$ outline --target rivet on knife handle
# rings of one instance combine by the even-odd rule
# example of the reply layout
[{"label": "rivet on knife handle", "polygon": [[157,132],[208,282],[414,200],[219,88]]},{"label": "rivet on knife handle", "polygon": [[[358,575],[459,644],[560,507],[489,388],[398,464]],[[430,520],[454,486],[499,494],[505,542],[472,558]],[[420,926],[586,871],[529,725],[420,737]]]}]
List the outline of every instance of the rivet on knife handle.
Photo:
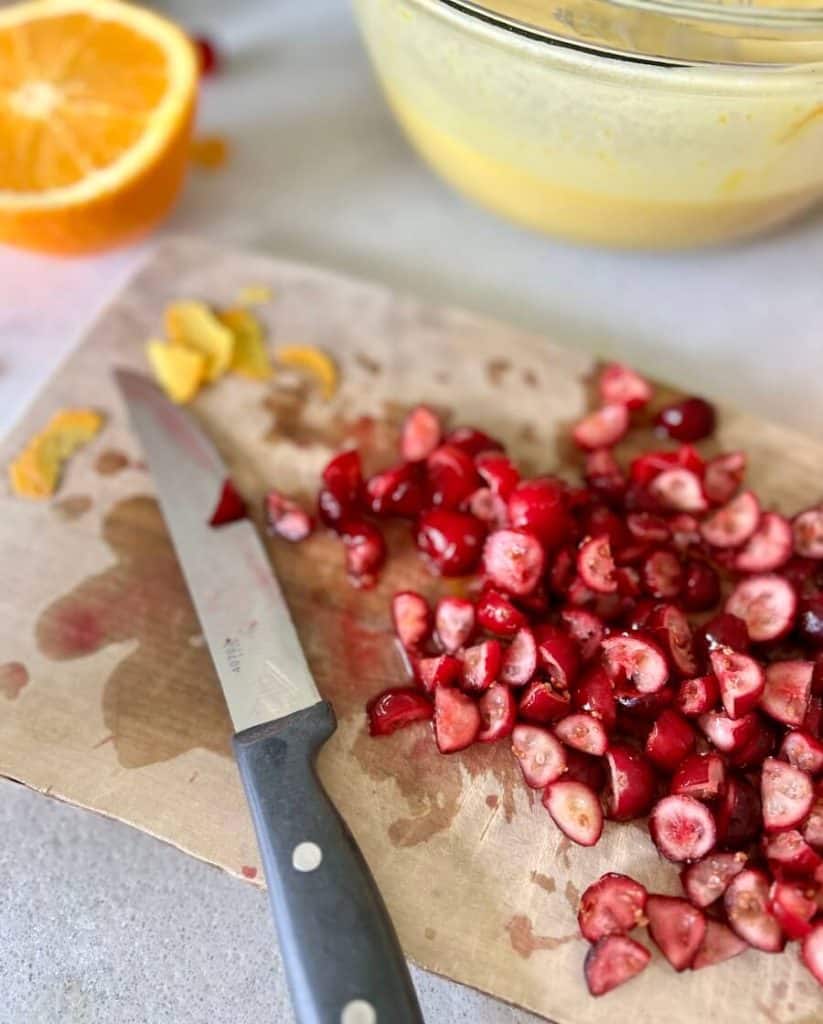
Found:
[{"label": "rivet on knife handle", "polygon": [[317,752],[336,727],[331,705],[322,702],[281,719],[244,730],[234,737],[235,753],[252,812],[293,1002],[299,1024],[422,1024],[423,1020],[404,958],[385,906],[367,865],[347,827],[320,786],[313,767]]}]

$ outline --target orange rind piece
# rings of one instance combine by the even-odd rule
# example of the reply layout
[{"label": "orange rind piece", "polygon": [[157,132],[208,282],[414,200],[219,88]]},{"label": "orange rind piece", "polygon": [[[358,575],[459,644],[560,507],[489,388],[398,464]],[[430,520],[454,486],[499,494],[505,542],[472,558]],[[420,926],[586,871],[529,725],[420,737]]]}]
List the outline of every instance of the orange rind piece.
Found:
[{"label": "orange rind piece", "polygon": [[99,413],[89,409],[62,410],[53,416],[43,431],[34,436],[23,451],[9,467],[10,482],[14,493],[23,498],[42,499],[49,497],[55,493],[66,461],[81,447],[94,437],[102,427],[103,419]]},{"label": "orange rind piece", "polygon": [[167,335],[172,346],[184,346],[200,353],[205,359],[205,379],[210,382],[215,380],[230,368],[234,353],[234,334],[207,305],[198,301],[179,301],[168,306],[165,313],[165,324]]},{"label": "orange rind piece", "polygon": [[276,351],[277,360],[286,367],[305,371],[316,379],[320,387],[324,399],[328,400],[332,398],[336,392],[338,385],[338,373],[336,365],[330,356],[313,346],[303,345],[280,346]]},{"label": "orange rind piece", "polygon": [[259,322],[246,308],[234,307],[223,311],[219,315],[220,321],[231,330],[234,337],[234,348],[230,369],[245,376],[259,380],[266,379],[272,375],[273,371],[264,340],[262,327]]},{"label": "orange rind piece", "polygon": [[197,393],[205,377],[207,364],[206,358],[201,352],[183,345],[172,345],[160,340],[150,340],[146,347],[147,356],[156,380],[171,400],[179,404],[189,402]]}]

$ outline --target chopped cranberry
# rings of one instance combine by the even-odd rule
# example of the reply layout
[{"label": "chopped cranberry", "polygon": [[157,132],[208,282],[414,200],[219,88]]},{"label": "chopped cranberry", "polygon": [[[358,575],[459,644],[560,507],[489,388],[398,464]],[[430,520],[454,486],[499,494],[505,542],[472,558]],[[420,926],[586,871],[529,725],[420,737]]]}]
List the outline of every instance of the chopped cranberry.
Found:
[{"label": "chopped cranberry", "polygon": [[507,501],[513,491],[520,481],[520,474],[518,470],[508,457],[498,451],[487,451],[482,453],[475,458],[475,465],[478,472],[488,487],[503,500]]},{"label": "chopped cranberry", "polygon": [[615,502],[619,501],[624,495],[627,485],[626,477],[616,460],[610,448],[602,448],[588,453],[585,460],[584,477],[588,486],[606,501]]},{"label": "chopped cranberry", "polygon": [[235,487],[231,479],[227,478],[224,483],[216,506],[209,520],[209,526],[216,528],[230,524],[246,517],[247,513],[246,503]]},{"label": "chopped cranberry", "polygon": [[438,416],[433,410],[424,405],[416,406],[407,416],[402,426],[400,446],[403,459],[408,462],[415,462],[425,460],[438,445],[442,435],[442,425]]},{"label": "chopped cranberry", "polygon": [[312,532],[314,528],[313,518],[297,503],[285,497],[275,490],[270,490],[264,498],[264,512],[268,533],[292,542],[299,542],[307,538]]},{"label": "chopped cranberry", "polygon": [[459,690],[447,687],[439,687],[435,690],[434,711],[434,727],[436,743],[441,753],[448,754],[463,750],[474,742],[482,727],[481,715],[476,701]]},{"label": "chopped cranberry", "polygon": [[621,404],[632,410],[643,408],[651,400],[652,394],[651,386],[647,380],[631,368],[622,363],[612,363],[605,366],[601,372],[598,384],[601,398],[604,404]]},{"label": "chopped cranberry", "polygon": [[443,649],[450,654],[454,654],[469,641],[474,630],[475,622],[475,608],[471,601],[463,598],[446,596],[440,599],[437,604],[435,612],[435,625],[437,636]]},{"label": "chopped cranberry", "polygon": [[493,683],[490,687],[480,698],[477,705],[481,718],[481,728],[477,736],[477,741],[483,743],[495,742],[512,734],[516,719],[516,703],[510,688],[500,683]]},{"label": "chopped cranberry", "polygon": [[386,545],[382,534],[376,526],[368,522],[355,520],[344,523],[339,529],[344,544],[346,566],[350,581],[359,588],[366,589],[373,586],[386,557]]},{"label": "chopped cranberry", "polygon": [[434,507],[446,509],[457,509],[482,484],[476,469],[473,458],[463,450],[453,445],[443,444],[430,453],[425,462],[427,476],[428,504]]},{"label": "chopped cranberry", "polygon": [[477,621],[480,627],[496,636],[511,637],[528,624],[528,620],[525,614],[517,608],[505,595],[491,587],[485,587],[478,600],[476,608]]},{"label": "chopped cranberry", "polygon": [[708,499],[715,504],[724,504],[732,498],[743,481],[745,475],[747,461],[745,453],[737,451],[719,455],[713,458],[706,464],[704,480],[704,490]]},{"label": "chopped cranberry", "polygon": [[526,595],[535,589],[542,575],[544,567],[544,551],[533,535],[515,530],[499,530],[490,534],[485,544],[483,555],[486,572],[490,580],[504,591],[519,596]]},{"label": "chopped cranberry", "polygon": [[544,547],[552,551],[570,539],[572,524],[567,508],[565,492],[560,482],[547,477],[521,482],[512,492],[508,499],[509,520],[512,528],[522,530],[535,536]]},{"label": "chopped cranberry", "polygon": [[413,649],[427,639],[431,630],[431,612],[425,598],[413,591],[400,591],[393,596],[391,605],[395,631],[402,645],[407,649]]},{"label": "chopped cranberry", "polygon": [[688,561],[685,567],[680,598],[685,611],[696,612],[707,611],[716,606],[721,596],[720,580],[716,571],[707,563],[699,561]]},{"label": "chopped cranberry", "polygon": [[547,674],[551,683],[559,689],[566,690],[573,686],[579,670],[580,658],[575,641],[563,630],[559,627],[548,624],[534,626],[533,632],[537,646],[538,659],[542,667]]},{"label": "chopped cranberry", "polygon": [[487,690],[497,677],[501,664],[501,648],[498,640],[488,640],[464,649],[462,656],[462,683],[465,690],[472,693],[479,693]]},{"label": "chopped cranberry", "polygon": [[627,936],[619,935],[612,935],[601,939],[590,948],[586,956],[584,970],[586,982],[592,996],[600,996],[629,981],[645,969],[651,958],[651,954],[645,947]]},{"label": "chopped cranberry", "polygon": [[369,726],[369,731],[372,736],[380,736],[387,735],[416,721],[430,719],[433,713],[431,701],[418,691],[411,688],[394,687],[385,691],[368,703],[367,707]]},{"label": "chopped cranberry", "polygon": [[494,450],[504,450],[503,444],[496,439],[475,428],[467,426],[458,426],[445,436],[445,443],[449,445],[460,449],[473,458],[484,452]]},{"label": "chopped cranberry", "polygon": [[794,549],[797,555],[809,559],[823,559],[823,504],[796,515],[792,525],[794,544]]},{"label": "chopped cranberry", "polygon": [[528,684],[520,699],[519,706],[519,714],[523,719],[540,724],[546,724],[563,717],[569,712],[571,703],[568,691],[560,690],[554,687],[547,681],[536,679]]},{"label": "chopped cranberry", "polygon": [[343,451],[331,459],[323,469],[322,478],[325,489],[331,492],[340,504],[344,506],[354,506],[358,501],[362,484],[362,472],[360,456],[357,450],[352,449]]},{"label": "chopped cranberry", "polygon": [[642,922],[648,894],[645,888],[633,879],[619,873],[607,873],[587,888],[581,896],[578,914],[578,922],[582,936],[590,942],[595,942],[608,935],[625,935]]},{"label": "chopped cranberry", "polygon": [[472,571],[480,559],[485,532],[483,524],[475,517],[467,514],[441,509],[431,509],[421,514],[417,523],[415,540],[418,547],[427,558],[430,566],[437,573],[444,576],[461,576]]},{"label": "chopped cranberry", "polygon": [[574,426],[572,436],[575,442],[581,449],[589,451],[613,446],[625,436],[629,425],[629,414],[625,405],[612,403],[605,405],[586,416]]},{"label": "chopped cranberry", "polygon": [[656,426],[665,434],[677,441],[691,443],[701,440],[714,433],[716,421],[716,414],[713,406],[700,397],[690,397],[666,407],[660,411],[655,419]]},{"label": "chopped cranberry", "polygon": [[423,483],[418,466],[414,463],[404,462],[376,474],[368,479],[365,484],[365,502],[375,516],[413,518],[421,511],[424,501]]},{"label": "chopped cranberry", "polygon": [[748,652],[750,645],[750,638],[744,621],[740,618],[727,612],[720,612],[699,628],[695,635],[696,648],[701,657],[707,659],[711,650],[717,647],[726,647],[743,652]]},{"label": "chopped cranberry", "polygon": [[438,686],[449,686],[457,682],[461,675],[462,665],[460,659],[452,655],[445,654],[432,657],[420,658],[417,663],[417,676],[426,692],[431,694]]}]

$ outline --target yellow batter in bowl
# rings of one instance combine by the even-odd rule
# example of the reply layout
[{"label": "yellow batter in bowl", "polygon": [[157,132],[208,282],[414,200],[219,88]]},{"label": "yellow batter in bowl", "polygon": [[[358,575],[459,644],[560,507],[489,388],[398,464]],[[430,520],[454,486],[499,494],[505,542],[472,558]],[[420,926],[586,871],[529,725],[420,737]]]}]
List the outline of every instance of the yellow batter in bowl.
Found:
[{"label": "yellow batter in bowl", "polygon": [[496,11],[439,0],[355,0],[365,39],[391,107],[416,148],[445,179],[482,204],[528,226],[576,240],[625,247],[678,247],[720,242],[760,232],[798,215],[823,197],[823,8],[785,11],[774,3],[753,9],[694,3],[681,18],[683,4],[595,1],[554,7],[522,0],[496,4]]}]

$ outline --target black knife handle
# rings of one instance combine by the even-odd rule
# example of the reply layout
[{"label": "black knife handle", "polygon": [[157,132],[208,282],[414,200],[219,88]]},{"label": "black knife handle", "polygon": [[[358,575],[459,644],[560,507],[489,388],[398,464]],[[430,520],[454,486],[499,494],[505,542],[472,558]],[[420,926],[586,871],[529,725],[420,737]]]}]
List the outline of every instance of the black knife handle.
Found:
[{"label": "black knife handle", "polygon": [[350,832],[321,787],[314,767],[317,752],[337,727],[331,705],[322,702],[284,718],[239,732],[234,738],[235,753],[253,817],[291,995],[299,1024],[424,1024],[405,960],[387,911],[367,865]]}]

